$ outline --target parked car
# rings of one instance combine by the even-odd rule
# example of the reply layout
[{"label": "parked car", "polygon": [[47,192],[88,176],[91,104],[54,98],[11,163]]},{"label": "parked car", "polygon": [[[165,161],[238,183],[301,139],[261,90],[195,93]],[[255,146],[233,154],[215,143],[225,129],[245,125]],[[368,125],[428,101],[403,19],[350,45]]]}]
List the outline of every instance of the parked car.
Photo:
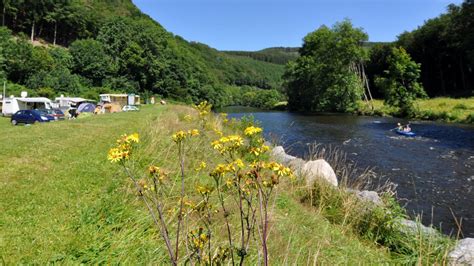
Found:
[{"label": "parked car", "polygon": [[59,109],[35,109],[41,112],[45,113],[53,117],[55,121],[56,120],[64,120],[65,118],[65,116],[63,112]]},{"label": "parked car", "polygon": [[21,123],[26,124],[33,124],[37,122],[48,122],[55,119],[53,117],[43,113],[37,110],[21,110],[16,112],[16,113],[12,115],[11,120],[12,125],[16,125]]},{"label": "parked car", "polygon": [[53,113],[52,109],[34,109],[37,111],[41,113],[41,114],[49,119],[49,121],[54,121],[58,120],[53,116],[54,111]]},{"label": "parked car", "polygon": [[131,111],[139,111],[139,108],[135,106],[131,105],[127,105],[123,107],[122,110],[122,111],[126,112]]}]

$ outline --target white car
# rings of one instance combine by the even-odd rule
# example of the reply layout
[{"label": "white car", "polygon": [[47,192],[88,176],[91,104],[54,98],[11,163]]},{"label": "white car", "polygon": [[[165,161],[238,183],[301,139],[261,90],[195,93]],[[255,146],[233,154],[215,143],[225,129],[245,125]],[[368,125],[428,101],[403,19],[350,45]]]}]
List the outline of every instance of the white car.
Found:
[{"label": "white car", "polygon": [[129,105],[127,105],[123,107],[122,110],[122,111],[126,112],[131,111],[139,111],[139,108],[135,106]]}]

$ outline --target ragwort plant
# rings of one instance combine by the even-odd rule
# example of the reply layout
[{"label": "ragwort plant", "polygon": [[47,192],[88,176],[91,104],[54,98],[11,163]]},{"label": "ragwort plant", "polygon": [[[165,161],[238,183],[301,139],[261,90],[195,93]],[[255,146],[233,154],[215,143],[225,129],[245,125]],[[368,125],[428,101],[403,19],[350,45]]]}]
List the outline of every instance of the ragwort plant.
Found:
[{"label": "ragwort plant", "polygon": [[[139,142],[138,134],[124,135],[118,140],[117,146],[109,150],[109,160],[122,166],[124,172],[133,182],[139,196],[146,206],[165,243],[171,264],[176,265],[181,262],[195,264],[220,265],[229,260],[232,265],[237,264],[237,255],[239,265],[243,265],[252,248],[258,249],[264,265],[269,265],[268,243],[269,231],[269,203],[273,193],[281,178],[293,178],[293,174],[289,168],[267,159],[269,148],[262,137],[263,129],[250,124],[235,134],[224,135],[223,131],[216,127],[216,118],[211,112],[211,105],[205,102],[195,106],[202,130],[179,130],[171,136],[176,145],[180,167],[181,187],[178,207],[178,215],[173,217],[169,223],[165,216],[164,203],[167,197],[168,187],[172,185],[167,174],[157,166],[153,165],[148,168],[148,179],[138,179],[128,165],[135,147]],[[215,140],[210,143],[211,148],[220,155],[211,162],[202,161],[195,170],[199,172],[207,172],[206,177],[201,184],[197,184],[195,190],[186,195],[185,184],[185,149],[188,138],[198,138],[203,135],[215,136]],[[234,209],[238,210],[238,225],[233,227],[229,212]],[[190,219],[196,217],[193,222],[194,229],[187,232],[184,240],[180,239],[181,231],[189,228]],[[176,235],[174,247],[171,242],[170,225],[176,223]],[[179,249],[183,241],[186,248],[186,258],[179,258]],[[223,234],[212,225],[223,221],[226,229]],[[226,114],[219,116],[218,121],[227,125],[236,121],[228,121]],[[187,114],[185,121],[191,121],[194,119]],[[223,246],[219,239],[226,239],[227,244]],[[197,203],[191,202],[191,198],[198,199]],[[233,228],[238,228],[238,232],[233,232]],[[261,241],[257,241],[256,234]]]}]

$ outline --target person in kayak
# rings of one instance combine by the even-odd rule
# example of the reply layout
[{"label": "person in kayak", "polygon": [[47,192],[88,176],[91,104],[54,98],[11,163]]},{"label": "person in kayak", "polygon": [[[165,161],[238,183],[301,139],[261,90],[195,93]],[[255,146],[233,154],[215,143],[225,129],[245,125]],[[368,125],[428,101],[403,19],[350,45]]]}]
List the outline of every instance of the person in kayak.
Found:
[{"label": "person in kayak", "polygon": [[404,130],[404,128],[401,123],[397,123],[397,130],[402,131]]},{"label": "person in kayak", "polygon": [[407,124],[403,129],[404,132],[411,132],[411,129],[410,124]]}]

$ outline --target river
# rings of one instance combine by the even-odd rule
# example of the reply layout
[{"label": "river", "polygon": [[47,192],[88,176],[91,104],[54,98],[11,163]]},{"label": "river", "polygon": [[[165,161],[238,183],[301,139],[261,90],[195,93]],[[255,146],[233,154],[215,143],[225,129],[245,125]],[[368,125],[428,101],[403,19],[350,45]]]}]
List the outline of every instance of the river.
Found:
[{"label": "river", "polygon": [[391,131],[398,122],[404,123],[408,121],[395,118],[357,116],[342,114],[329,114],[321,115],[294,113],[279,111],[262,111],[257,109],[244,107],[228,107],[219,111],[228,113],[230,117],[240,118],[246,115],[252,115],[265,129],[264,133],[267,138],[276,138],[285,148],[289,154],[301,157],[307,156],[310,144],[316,143],[327,146],[337,146],[347,153],[348,159],[354,161],[360,168],[373,167],[379,177],[397,184],[397,196],[410,215],[422,214],[423,225],[433,224],[447,234],[456,234],[458,230],[453,215],[462,222],[462,230],[464,237],[474,237],[474,126],[431,122],[411,122],[411,128],[418,136],[413,138],[400,136]]}]

